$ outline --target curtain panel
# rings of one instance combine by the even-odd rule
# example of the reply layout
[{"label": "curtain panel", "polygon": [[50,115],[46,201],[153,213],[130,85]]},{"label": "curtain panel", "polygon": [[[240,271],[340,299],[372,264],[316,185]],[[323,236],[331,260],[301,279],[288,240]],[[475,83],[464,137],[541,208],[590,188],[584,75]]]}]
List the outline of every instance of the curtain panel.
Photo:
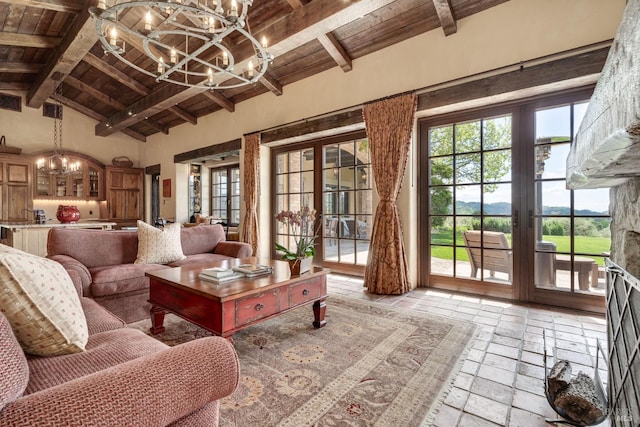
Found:
[{"label": "curtain panel", "polygon": [[240,234],[240,241],[248,243],[252,246],[254,256],[258,254],[258,235],[257,206],[259,183],[259,164],[260,136],[259,132],[245,136],[244,159],[243,180],[243,194],[245,205],[245,213]]},{"label": "curtain panel", "polygon": [[414,117],[417,106],[417,96],[413,94],[407,94],[370,103],[363,107],[363,113],[370,149],[372,169],[380,201],[375,213],[368,260],[365,269],[364,285],[370,292],[378,294],[403,294],[411,289],[408,277],[408,266],[404,248],[402,232],[396,202],[404,176],[409,153]]}]

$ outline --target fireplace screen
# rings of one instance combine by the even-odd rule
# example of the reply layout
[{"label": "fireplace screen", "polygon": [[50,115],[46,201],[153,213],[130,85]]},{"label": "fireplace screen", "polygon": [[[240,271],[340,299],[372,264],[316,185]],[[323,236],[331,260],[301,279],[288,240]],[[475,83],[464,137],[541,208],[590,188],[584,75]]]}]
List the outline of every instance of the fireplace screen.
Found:
[{"label": "fireplace screen", "polygon": [[640,281],[613,262],[607,260],[607,303],[609,372],[608,391],[610,416],[611,426],[619,426],[640,425]]}]

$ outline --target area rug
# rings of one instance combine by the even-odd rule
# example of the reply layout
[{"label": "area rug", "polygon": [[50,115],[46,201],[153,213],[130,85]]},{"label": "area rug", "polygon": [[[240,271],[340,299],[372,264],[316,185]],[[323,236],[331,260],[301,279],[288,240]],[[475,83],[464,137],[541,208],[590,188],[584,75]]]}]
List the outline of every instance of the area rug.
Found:
[{"label": "area rug", "polygon": [[[326,326],[320,329],[312,327],[313,314],[310,306],[302,307],[236,333],[232,338],[240,360],[242,382],[232,395],[221,402],[221,426],[255,426],[392,426],[396,427],[429,425],[446,395],[475,333],[473,324],[415,311],[332,295],[327,299]],[[211,334],[173,315],[167,315],[165,322],[166,332],[153,336],[171,346]],[[147,331],[151,321],[145,320],[129,325]]]}]

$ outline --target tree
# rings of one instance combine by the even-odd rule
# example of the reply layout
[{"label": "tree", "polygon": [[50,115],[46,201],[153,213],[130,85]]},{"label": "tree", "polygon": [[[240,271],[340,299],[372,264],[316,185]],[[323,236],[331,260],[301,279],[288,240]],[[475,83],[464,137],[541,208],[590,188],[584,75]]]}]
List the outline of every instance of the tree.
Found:
[{"label": "tree", "polygon": [[[511,120],[510,116],[454,124],[431,129],[429,141],[431,159],[430,163],[431,201],[430,206],[432,215],[444,215],[451,214],[453,197],[451,184],[476,184],[483,183],[482,189],[484,193],[494,192],[497,188],[496,183],[503,179],[511,170]],[[432,227],[441,226],[444,222],[444,218],[435,216],[432,220]]]}]

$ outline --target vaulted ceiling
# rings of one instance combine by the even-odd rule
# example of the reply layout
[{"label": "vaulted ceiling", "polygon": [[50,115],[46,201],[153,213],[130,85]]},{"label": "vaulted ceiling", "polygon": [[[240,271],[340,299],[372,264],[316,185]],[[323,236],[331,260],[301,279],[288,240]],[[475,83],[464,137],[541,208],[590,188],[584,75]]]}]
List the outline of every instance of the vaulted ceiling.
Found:
[{"label": "vaulted ceiling", "polygon": [[[458,20],[502,3],[508,0],[254,0],[249,12],[249,21],[252,34],[269,38],[269,52],[276,55],[266,74],[256,84],[224,90],[209,90],[190,88],[156,80],[128,66],[112,55],[107,55],[98,40],[95,23],[88,11],[98,0],[0,0],[0,90],[27,90],[26,102],[29,107],[40,108],[47,99],[51,98],[96,120],[96,135],[105,136],[121,131],[139,142],[158,132],[168,134],[171,127],[186,123],[197,124],[198,118],[221,109],[233,112],[236,104],[267,92],[279,97],[287,85],[334,67],[340,67],[346,74],[355,66],[353,60],[417,35],[440,27],[446,36],[456,33]],[[135,62],[146,60],[135,45],[129,47],[128,58]]]}]

